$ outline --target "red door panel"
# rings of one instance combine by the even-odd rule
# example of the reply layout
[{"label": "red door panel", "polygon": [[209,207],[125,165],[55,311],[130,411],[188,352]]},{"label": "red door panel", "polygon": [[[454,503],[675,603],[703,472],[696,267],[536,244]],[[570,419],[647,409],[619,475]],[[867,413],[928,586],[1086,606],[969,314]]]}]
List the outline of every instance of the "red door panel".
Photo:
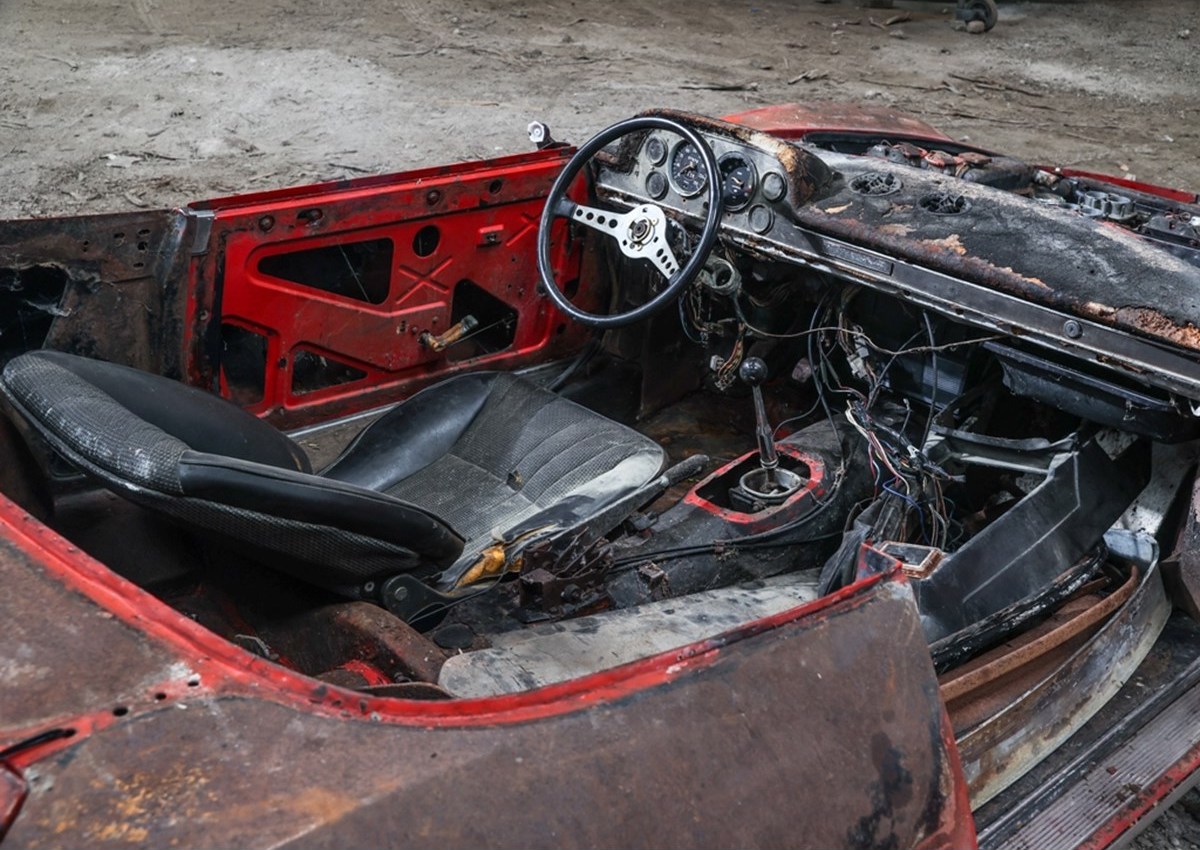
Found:
[{"label": "red door panel", "polygon": [[[376,178],[218,200],[193,207],[213,216],[207,251],[193,262],[189,328],[190,380],[211,386],[284,428],[385,404],[458,371],[516,368],[563,356],[579,346],[584,333],[554,308],[537,284],[536,235],[545,196],[570,152],[565,149]],[[560,221],[551,252],[559,281],[578,279],[580,251]],[[461,342],[439,352],[422,342],[422,335],[440,336],[468,315],[477,323]]]}]

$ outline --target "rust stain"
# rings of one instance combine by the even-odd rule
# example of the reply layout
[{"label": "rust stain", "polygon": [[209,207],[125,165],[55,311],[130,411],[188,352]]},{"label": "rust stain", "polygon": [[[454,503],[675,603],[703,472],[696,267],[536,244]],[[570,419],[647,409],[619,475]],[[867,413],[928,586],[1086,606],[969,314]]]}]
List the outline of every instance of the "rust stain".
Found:
[{"label": "rust stain", "polygon": [[1041,288],[1049,290],[1051,287],[1039,278],[1023,275],[1016,271],[1010,267],[997,267],[998,271],[1006,272],[1028,283],[1032,284]]},{"label": "rust stain", "polygon": [[284,795],[274,799],[272,804],[322,823],[337,820],[360,805],[353,797],[327,789],[314,787],[303,790],[295,794]]},{"label": "rust stain", "polygon": [[965,256],[967,253],[967,248],[962,243],[959,235],[955,233],[941,239],[932,239],[922,240],[924,244],[935,250],[940,249],[950,251],[960,256]]},{"label": "rust stain", "polygon": [[96,840],[112,842],[117,841],[124,843],[139,844],[145,842],[149,835],[148,831],[141,827],[132,827],[127,824],[117,823],[110,823],[92,834]]},{"label": "rust stain", "polygon": [[1080,305],[1079,309],[1081,313],[1100,319],[1107,321],[1111,321],[1116,314],[1116,310],[1109,306],[1096,302],[1089,301]]},{"label": "rust stain", "polygon": [[1164,338],[1186,347],[1194,349],[1200,348],[1200,328],[1191,322],[1179,324],[1155,309],[1147,307],[1124,306],[1116,309],[1114,313],[1117,323],[1159,337]]},{"label": "rust stain", "polygon": [[[323,824],[335,822],[364,803],[351,796],[325,788],[310,787],[284,793],[276,794],[257,800],[228,807],[221,815],[221,820],[228,824],[234,823],[251,824],[259,822],[268,813],[275,817],[283,816],[301,831]],[[390,788],[385,788],[380,791],[385,794]]]},{"label": "rust stain", "polygon": [[879,232],[891,236],[905,237],[911,234],[912,230],[912,226],[901,223],[890,223],[882,225],[878,228]]}]

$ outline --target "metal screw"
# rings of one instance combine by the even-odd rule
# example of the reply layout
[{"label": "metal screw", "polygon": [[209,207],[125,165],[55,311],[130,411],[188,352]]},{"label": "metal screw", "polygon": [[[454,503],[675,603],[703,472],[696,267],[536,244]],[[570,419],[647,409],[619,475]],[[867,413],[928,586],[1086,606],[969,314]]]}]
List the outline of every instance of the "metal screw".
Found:
[{"label": "metal screw", "polygon": [[403,601],[408,597],[409,593],[408,588],[404,587],[398,587],[393,590],[393,598],[398,601]]},{"label": "metal screw", "polygon": [[258,224],[261,230],[265,232],[269,231],[273,228],[275,221],[273,217],[269,215],[264,215],[259,219]]},{"label": "metal screw", "polygon": [[1073,319],[1067,319],[1063,325],[1063,332],[1068,338],[1077,339],[1083,335],[1083,329],[1079,322]]}]

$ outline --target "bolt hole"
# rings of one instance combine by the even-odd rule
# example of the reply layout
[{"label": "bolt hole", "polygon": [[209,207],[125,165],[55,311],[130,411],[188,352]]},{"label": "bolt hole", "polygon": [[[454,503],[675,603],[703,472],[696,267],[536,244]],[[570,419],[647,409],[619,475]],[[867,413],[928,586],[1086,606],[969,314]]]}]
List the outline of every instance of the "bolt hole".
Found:
[{"label": "bolt hole", "polygon": [[155,692],[154,697],[155,701],[159,701],[159,702],[167,700],[167,693],[159,691],[161,692]]},{"label": "bolt hole", "polygon": [[122,717],[127,715],[129,710],[126,706],[118,706],[112,709],[112,714],[116,717]]},{"label": "bolt hole", "polygon": [[143,252],[148,251],[148,242],[144,241],[140,241],[137,245],[137,250]]},{"label": "bolt hole", "polygon": [[145,237],[149,235],[151,231],[147,228],[142,228],[137,233],[138,237]]},{"label": "bolt hole", "polygon": [[498,194],[501,190],[503,186],[503,179],[495,179],[488,184],[488,191],[492,194]]}]

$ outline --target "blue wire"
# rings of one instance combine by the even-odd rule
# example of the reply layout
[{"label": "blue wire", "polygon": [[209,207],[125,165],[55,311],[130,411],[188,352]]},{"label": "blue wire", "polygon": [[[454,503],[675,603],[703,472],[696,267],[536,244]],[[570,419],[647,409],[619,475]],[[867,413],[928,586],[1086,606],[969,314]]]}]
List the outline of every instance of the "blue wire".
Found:
[{"label": "blue wire", "polygon": [[923,515],[923,511],[919,504],[909,496],[896,490],[885,483],[881,485],[883,490],[902,499],[906,502],[916,511],[920,526],[923,540],[927,543],[931,542],[925,526]]}]

